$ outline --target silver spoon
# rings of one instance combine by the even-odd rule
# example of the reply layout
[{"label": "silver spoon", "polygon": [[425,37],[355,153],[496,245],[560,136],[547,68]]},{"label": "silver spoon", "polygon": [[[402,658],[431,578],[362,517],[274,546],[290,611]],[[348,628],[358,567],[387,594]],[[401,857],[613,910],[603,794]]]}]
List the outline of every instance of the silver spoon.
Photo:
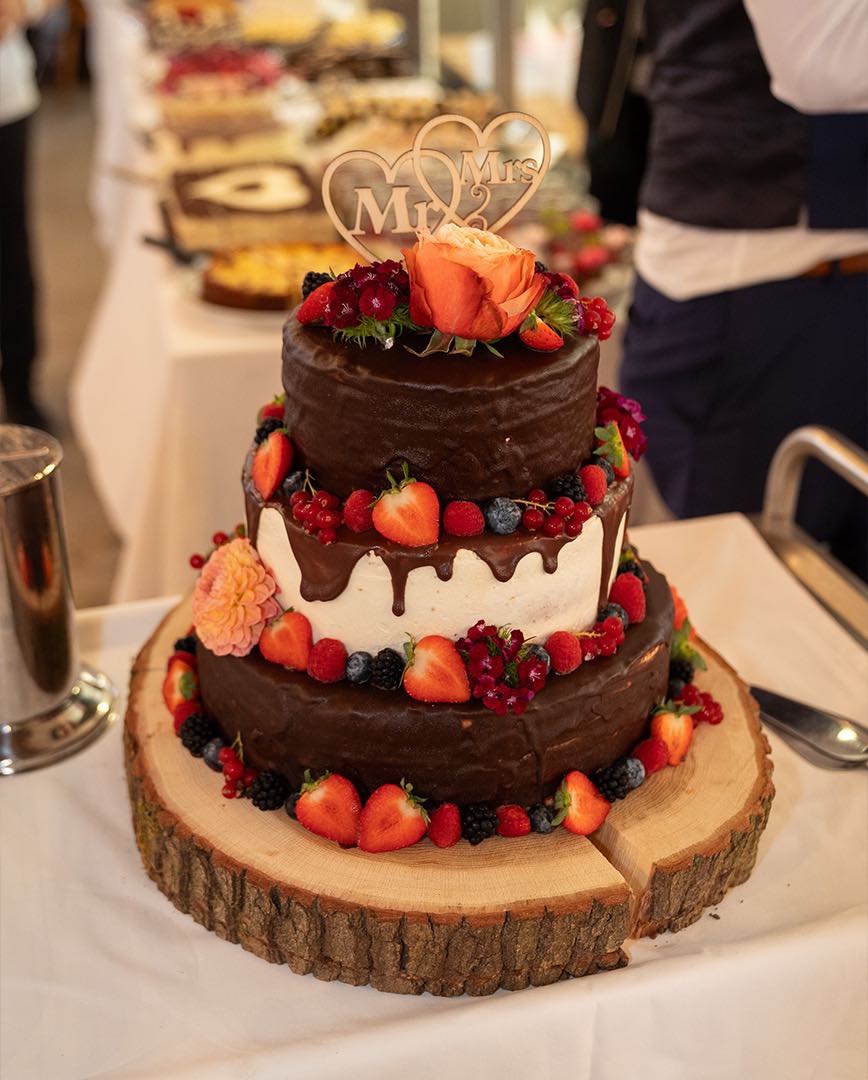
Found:
[{"label": "silver spoon", "polygon": [[[753,686],[751,692],[760,704],[762,720],[787,739],[788,743],[814,764],[830,767],[850,767],[868,764],[868,729],[836,714],[816,708],[764,688]],[[810,754],[803,751],[810,747]]]}]

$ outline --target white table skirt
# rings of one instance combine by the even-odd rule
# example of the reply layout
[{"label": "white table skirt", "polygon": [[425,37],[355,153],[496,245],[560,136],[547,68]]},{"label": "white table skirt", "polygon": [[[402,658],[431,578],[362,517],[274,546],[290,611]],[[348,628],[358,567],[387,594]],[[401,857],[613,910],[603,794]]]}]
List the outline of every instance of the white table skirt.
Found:
[{"label": "white table skirt", "polygon": [[[868,771],[828,772],[809,766],[772,735],[777,794],[754,874],[711,913],[681,933],[629,944],[630,966],[619,971],[487,999],[406,998],[293,975],[217,938],[174,909],[142,872],[128,819],[119,724],[99,744],[63,765],[3,781],[0,793],[2,880],[2,1031],[0,1073],[11,1080],[82,1078],[256,1080],[434,1077],[641,1080],[863,1080],[868,1054],[865,1018],[868,1005]],[[732,516],[636,529],[633,538],[684,593],[700,631],[748,678],[863,720],[866,714],[867,657],[785,572],[742,517]],[[168,600],[82,612],[80,628],[82,651],[123,685],[132,655],[164,613]]]}]

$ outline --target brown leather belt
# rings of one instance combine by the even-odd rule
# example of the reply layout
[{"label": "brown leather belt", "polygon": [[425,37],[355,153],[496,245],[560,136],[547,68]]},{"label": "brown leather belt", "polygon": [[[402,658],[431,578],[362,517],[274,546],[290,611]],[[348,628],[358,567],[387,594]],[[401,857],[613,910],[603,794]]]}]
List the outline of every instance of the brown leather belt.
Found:
[{"label": "brown leather belt", "polygon": [[801,275],[807,277],[827,277],[834,273],[849,275],[864,273],[868,272],[868,252],[833,260],[828,260],[819,263]]}]

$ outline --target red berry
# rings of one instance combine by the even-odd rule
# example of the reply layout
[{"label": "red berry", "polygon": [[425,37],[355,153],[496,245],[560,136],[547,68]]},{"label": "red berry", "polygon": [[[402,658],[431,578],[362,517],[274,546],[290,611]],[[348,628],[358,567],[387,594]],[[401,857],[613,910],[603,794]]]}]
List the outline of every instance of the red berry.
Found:
[{"label": "red berry", "polygon": [[432,812],[428,828],[428,836],[435,845],[441,848],[454,846],[461,837],[461,828],[460,813],[457,805],[450,803],[443,803]]},{"label": "red berry", "polygon": [[241,779],[242,786],[246,788],[252,785],[258,775],[258,771],[250,767],[245,768],[245,769]]},{"label": "red berry", "polygon": [[293,508],[300,504],[308,501],[310,497],[308,493],[302,489],[293,492],[290,498],[290,504]]},{"label": "red berry", "polygon": [[590,504],[586,501],[580,501],[575,504],[573,515],[573,519],[583,523],[590,519],[593,515],[593,510]]},{"label": "red berry", "polygon": [[231,747],[223,747],[218,754],[218,759],[220,763],[224,765],[236,758],[236,751]]},{"label": "red berry", "polygon": [[565,532],[567,536],[575,537],[581,534],[583,530],[583,524],[574,517],[572,517],[565,522]]},{"label": "red berry", "polygon": [[237,793],[236,785],[233,783],[226,783],[222,789],[222,794],[224,798],[231,799],[235,798]]},{"label": "red berry", "polygon": [[578,474],[585,488],[587,500],[592,507],[598,506],[605,497],[608,485],[605,472],[598,466],[591,464],[583,467]]},{"label": "red berry", "polygon": [[567,674],[578,668],[582,661],[582,648],[579,640],[575,635],[565,631],[556,631],[546,641],[545,648],[550,657],[552,668],[557,674]]},{"label": "red berry", "polygon": [[640,580],[632,573],[622,573],[616,577],[609,594],[609,601],[620,605],[627,613],[631,626],[644,620],[646,612],[646,601],[644,589]]},{"label": "red berry", "polygon": [[532,489],[527,496],[527,501],[542,504],[546,504],[548,500],[546,492],[541,489]]},{"label": "red berry", "polygon": [[443,513],[443,529],[447,534],[458,537],[480,535],[485,529],[485,519],[479,506],[471,501],[454,501],[447,504]]},{"label": "red berry", "polygon": [[337,496],[329,492],[320,490],[317,494],[314,501],[319,504],[320,508],[329,510],[336,509],[340,506],[340,501]]},{"label": "red berry", "polygon": [[173,722],[175,734],[179,734],[181,726],[187,717],[202,710],[201,703],[197,700],[184,701],[177,705],[173,711]]},{"label": "red berry", "polygon": [[243,777],[245,769],[244,765],[236,758],[225,763],[223,769],[223,774],[227,781],[236,782]]},{"label": "red berry", "polygon": [[565,528],[563,518],[556,515],[552,515],[547,517],[543,525],[543,531],[546,536],[555,537],[563,534]]},{"label": "red berry", "polygon": [[574,510],[575,505],[572,499],[565,496],[561,496],[554,502],[554,513],[563,518],[567,518],[571,516]]},{"label": "red berry", "polygon": [[215,546],[221,546],[227,543],[229,539],[228,535],[225,532],[220,531],[213,533],[212,541]]},{"label": "red berry", "polygon": [[506,837],[514,837],[526,835],[531,831],[531,826],[529,816],[522,807],[514,804],[509,804],[496,808],[496,814],[498,819],[497,834]]},{"label": "red berry", "polygon": [[312,648],[309,656],[307,670],[309,675],[318,681],[325,683],[332,683],[341,680],[344,676],[347,653],[346,649],[341,642],[333,638],[321,638]]},{"label": "red berry", "polygon": [[334,529],[340,525],[342,521],[342,516],[339,511],[322,509],[316,514],[315,522],[318,527]]},{"label": "red berry", "polygon": [[335,543],[337,538],[337,533],[335,529],[331,527],[324,527],[319,530],[317,539],[324,545],[329,545]]},{"label": "red berry", "polygon": [[376,497],[373,492],[363,489],[357,489],[351,493],[344,504],[343,513],[343,519],[348,528],[355,532],[367,531],[373,528],[372,510]]},{"label": "red berry", "polygon": [[525,528],[531,532],[537,532],[542,528],[545,522],[545,516],[542,510],[535,507],[528,507],[524,512],[522,516],[522,522]]},{"label": "red berry", "polygon": [[205,560],[203,556],[199,554],[192,554],[189,560],[190,566],[195,569],[200,569],[205,565]]},{"label": "red berry", "polygon": [[646,776],[649,776],[665,767],[668,763],[669,751],[667,744],[661,739],[653,737],[640,742],[633,750],[631,756],[641,761],[645,768]]}]

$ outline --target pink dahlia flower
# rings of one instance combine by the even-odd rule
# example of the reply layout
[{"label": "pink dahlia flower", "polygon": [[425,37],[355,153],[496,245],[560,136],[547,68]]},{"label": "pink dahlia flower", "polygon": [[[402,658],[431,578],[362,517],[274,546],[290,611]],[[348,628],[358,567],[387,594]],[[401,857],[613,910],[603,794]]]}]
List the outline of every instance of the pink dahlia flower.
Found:
[{"label": "pink dahlia flower", "polygon": [[206,563],[196,584],[193,599],[193,620],[196,632],[203,645],[216,655],[246,656],[255,647],[266,624],[278,615],[281,609],[274,597],[277,590],[276,581],[261,562],[255,549],[247,538],[238,538],[217,548]]}]

